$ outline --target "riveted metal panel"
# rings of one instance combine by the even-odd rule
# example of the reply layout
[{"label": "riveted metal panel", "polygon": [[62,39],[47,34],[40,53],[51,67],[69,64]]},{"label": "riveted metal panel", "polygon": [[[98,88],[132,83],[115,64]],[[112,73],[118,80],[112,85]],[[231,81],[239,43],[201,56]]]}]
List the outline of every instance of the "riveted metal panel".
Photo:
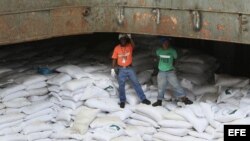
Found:
[{"label": "riveted metal panel", "polygon": [[0,44],[4,44],[10,42],[14,42],[20,38],[18,33],[19,31],[19,15],[7,15],[3,16],[0,16]]},{"label": "riveted metal panel", "polygon": [[83,25],[82,22],[82,8],[70,8],[68,9],[56,9],[51,11],[51,17],[52,31],[53,35],[64,35],[80,33],[85,32],[81,30]]},{"label": "riveted metal panel", "polygon": [[19,1],[17,0],[0,0],[0,14],[4,12],[10,12],[19,10]]},{"label": "riveted metal panel", "polygon": [[[84,34],[92,32],[127,32],[144,34],[159,35],[212,40],[250,44],[249,38],[250,38],[249,32],[250,26],[249,20],[250,12],[250,7],[249,0],[174,0],[91,0],[0,0],[0,44],[12,43],[62,36],[78,34]],[[194,11],[200,13],[201,21],[201,29],[197,31],[194,30],[193,18],[191,13]]]},{"label": "riveted metal panel", "polygon": [[26,40],[35,39],[39,39],[39,37],[41,37],[46,36],[50,34],[50,20],[49,11],[41,11],[43,12],[38,12],[24,13],[20,15],[19,35],[20,38]]}]

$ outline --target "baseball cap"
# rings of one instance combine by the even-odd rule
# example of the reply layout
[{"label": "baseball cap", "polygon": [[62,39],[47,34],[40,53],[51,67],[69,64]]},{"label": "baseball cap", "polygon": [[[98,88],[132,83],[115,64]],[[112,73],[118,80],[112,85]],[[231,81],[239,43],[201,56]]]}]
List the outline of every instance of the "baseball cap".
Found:
[{"label": "baseball cap", "polygon": [[119,34],[118,39],[120,40],[122,38],[126,38],[128,36],[125,34]]},{"label": "baseball cap", "polygon": [[172,38],[161,36],[163,37],[159,37],[159,38],[162,44],[163,43],[167,41],[170,41],[171,39]]}]

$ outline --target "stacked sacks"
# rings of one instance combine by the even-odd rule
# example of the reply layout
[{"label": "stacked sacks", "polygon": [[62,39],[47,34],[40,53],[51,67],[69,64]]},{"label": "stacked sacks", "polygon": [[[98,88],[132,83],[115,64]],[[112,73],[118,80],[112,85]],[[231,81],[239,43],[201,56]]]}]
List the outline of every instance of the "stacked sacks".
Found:
[{"label": "stacked sacks", "polygon": [[195,85],[202,85],[206,84],[212,80],[213,79],[213,75],[215,71],[218,67],[218,64],[216,63],[216,59],[210,56],[201,54],[186,54],[177,60],[176,70],[178,71],[178,75],[180,78],[181,79],[185,79],[190,81]]},{"label": "stacked sacks", "polygon": [[154,62],[152,57],[152,53],[148,50],[144,51],[138,51],[133,54],[134,58],[133,56],[133,65],[132,63],[134,70],[135,68],[135,72],[138,73],[142,71],[148,70],[152,70],[154,66]]},{"label": "stacked sacks", "polygon": [[0,129],[1,140],[16,140],[17,138],[20,140],[32,140],[41,139],[49,137],[52,132],[51,122],[54,121],[55,113],[56,113],[53,109],[53,103],[49,102],[47,94],[48,94],[47,83],[45,82],[47,79],[46,77],[39,75],[25,75],[15,80],[15,84],[10,84],[1,89],[1,96],[3,104],[5,108],[1,108],[1,122]]},{"label": "stacked sacks", "polygon": [[207,95],[205,96],[209,95],[214,96],[210,98],[210,100],[215,101],[216,94],[218,90],[218,89],[214,84],[214,79],[213,77],[214,73],[218,67],[218,65],[215,58],[212,57],[207,55],[201,54],[197,54],[187,53],[180,57],[181,58],[177,60],[176,71],[177,69],[177,75],[179,78],[182,86],[195,95],[198,101],[202,101],[202,96]]},{"label": "stacked sacks", "polygon": [[[19,67],[18,63],[10,65],[12,67],[2,67],[8,69],[2,69],[2,75],[8,75],[8,79],[12,79],[12,84],[2,84],[0,91],[1,102],[0,105],[0,140],[14,141],[16,140],[27,141],[31,140],[38,141],[79,141],[84,140],[89,141],[94,140],[117,141],[129,140],[133,141],[172,140],[197,140],[201,141],[206,140],[223,140],[223,124],[250,124],[249,99],[250,99],[248,86],[243,85],[247,83],[247,79],[226,81],[222,81],[221,77],[217,77],[215,85],[194,86],[192,82],[188,81],[186,82],[197,96],[206,93],[217,93],[218,87],[221,94],[218,99],[218,95],[214,95],[212,102],[207,102],[203,96],[205,102],[197,103],[183,107],[178,107],[175,102],[167,102],[165,107],[153,107],[149,105],[138,105],[139,101],[133,89],[130,85],[126,86],[128,104],[123,110],[118,106],[119,101],[116,89],[118,88],[117,80],[110,77],[110,66],[101,64],[95,65],[93,64],[102,60],[103,56],[90,55],[80,55],[80,52],[70,53],[71,49],[60,48],[59,50],[51,49],[37,52],[48,52],[52,57],[48,57],[45,62],[40,58],[45,56],[41,54],[30,60],[24,60],[21,62],[28,62],[26,65]],[[142,85],[144,92],[151,101],[155,101],[157,97],[157,89],[156,85],[150,85],[151,70],[144,70],[139,72],[138,77],[139,81]],[[53,65],[53,68],[57,68],[58,73],[44,77],[40,75],[35,75],[36,71],[30,69],[31,66],[45,64],[50,61],[49,66]],[[96,57],[93,62],[89,62],[83,63],[85,57]],[[63,62],[63,56],[68,53],[73,55]],[[83,57],[80,59],[74,56],[75,53]],[[57,51],[62,52],[54,56],[52,54]],[[227,88],[230,86],[237,86],[237,88]],[[80,65],[64,65],[71,63]],[[16,62],[18,60],[8,59]],[[18,74],[17,70],[12,68],[18,68]],[[47,86],[48,90],[44,90]]]}]

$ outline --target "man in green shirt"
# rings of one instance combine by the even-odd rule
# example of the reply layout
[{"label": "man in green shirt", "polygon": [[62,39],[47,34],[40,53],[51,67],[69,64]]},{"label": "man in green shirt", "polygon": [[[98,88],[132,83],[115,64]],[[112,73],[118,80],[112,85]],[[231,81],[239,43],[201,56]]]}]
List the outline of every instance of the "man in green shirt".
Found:
[{"label": "man in green shirt", "polygon": [[192,104],[193,102],[189,100],[186,96],[186,94],[182,87],[180,85],[178,81],[177,77],[175,73],[174,62],[176,58],[177,60],[177,54],[176,50],[172,47],[170,45],[170,41],[168,38],[164,37],[161,38],[162,46],[162,47],[156,50],[156,54],[158,62],[158,69],[159,71],[157,76],[158,90],[158,95],[157,99],[158,99],[154,104],[153,102],[153,106],[161,106],[162,104],[162,100],[164,99],[164,95],[166,92],[167,85],[169,85],[170,84],[173,88],[175,97],[180,101],[185,103],[186,104]]}]

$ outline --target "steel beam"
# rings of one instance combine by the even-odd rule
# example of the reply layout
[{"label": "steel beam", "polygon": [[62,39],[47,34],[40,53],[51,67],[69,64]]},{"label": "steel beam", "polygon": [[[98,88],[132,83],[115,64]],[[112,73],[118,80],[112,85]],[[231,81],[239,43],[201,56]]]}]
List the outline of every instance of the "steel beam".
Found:
[{"label": "steel beam", "polygon": [[240,0],[242,1],[231,0],[146,0],[72,0],[0,0],[0,45],[51,38],[54,37],[92,33],[97,32],[123,32],[139,34],[162,35],[168,36],[200,39],[221,41],[248,44],[250,44],[249,36],[250,22],[249,24],[250,8],[249,0]]}]

